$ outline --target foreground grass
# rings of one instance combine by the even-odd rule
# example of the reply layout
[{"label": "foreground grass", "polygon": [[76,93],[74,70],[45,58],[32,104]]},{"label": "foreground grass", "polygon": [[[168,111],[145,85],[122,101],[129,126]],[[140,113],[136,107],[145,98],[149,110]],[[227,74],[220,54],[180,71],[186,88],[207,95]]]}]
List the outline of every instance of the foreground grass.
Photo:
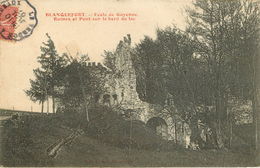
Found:
[{"label": "foreground grass", "polygon": [[84,133],[65,146],[59,151],[58,155],[54,158],[47,156],[46,151],[48,147],[62,138],[66,138],[71,133],[75,127],[77,122],[74,121],[75,125],[69,119],[52,116],[42,116],[30,116],[24,117],[15,123],[6,121],[1,123],[2,127],[1,128],[1,165],[10,167],[21,166],[56,166],[54,167],[61,166],[111,166],[115,167],[120,166],[180,166],[249,166],[255,166],[253,157],[242,152],[235,152],[221,150],[211,151],[204,150],[196,151],[178,148],[174,149],[163,149],[147,150],[128,147],[130,146],[120,147],[109,144],[102,140],[93,138],[89,134]]},{"label": "foreground grass", "polygon": [[75,140],[76,141],[72,144],[63,148],[63,149],[54,161],[54,165],[61,166],[127,166],[140,166],[144,167],[149,166],[154,166],[158,167],[165,166],[221,166],[249,166],[252,160],[246,156],[224,151],[194,151],[188,150],[166,151],[156,151],[142,150],[132,149],[129,153],[129,149],[124,149],[115,147],[105,144],[101,144],[98,142],[83,135]]}]

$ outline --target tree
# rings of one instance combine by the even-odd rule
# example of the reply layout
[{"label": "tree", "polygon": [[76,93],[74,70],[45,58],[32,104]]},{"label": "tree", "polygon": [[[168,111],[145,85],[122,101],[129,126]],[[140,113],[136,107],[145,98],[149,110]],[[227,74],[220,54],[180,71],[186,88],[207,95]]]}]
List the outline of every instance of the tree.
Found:
[{"label": "tree", "polygon": [[48,33],[46,34],[48,38],[48,39],[47,43],[42,42],[44,46],[41,46],[40,48],[42,52],[41,56],[38,57],[38,61],[41,65],[41,67],[44,71],[47,82],[46,82],[49,86],[51,90],[51,92],[50,96],[52,97],[53,107],[53,113],[55,113],[55,98],[57,95],[57,93],[55,93],[55,87],[57,88],[62,86],[65,83],[63,82],[62,82],[64,78],[63,68],[67,63],[66,59],[63,58],[65,57],[60,57],[57,52],[55,47],[54,43]]},{"label": "tree", "polygon": [[77,57],[73,59],[72,56],[68,56],[66,53],[62,55],[69,63],[65,66],[63,71],[65,75],[64,80],[65,85],[64,86],[64,92],[62,97],[61,95],[61,100],[62,104],[66,107],[64,108],[71,111],[78,112],[80,107],[84,106],[83,107],[83,112],[87,117],[87,121],[89,121],[88,111],[89,105],[89,104],[93,103],[92,101],[94,97],[94,94],[97,93],[101,92],[103,87],[102,78],[102,74],[99,74],[104,70],[102,66],[86,66],[86,61],[90,60],[89,59],[88,55],[82,55],[81,57]]},{"label": "tree", "polygon": [[26,95],[30,97],[30,99],[34,102],[39,101],[40,104],[42,104],[41,113],[43,113],[44,106],[44,102],[47,100],[48,96],[47,97],[49,89],[48,87],[47,89],[48,85],[46,82],[45,73],[38,68],[34,70],[33,70],[36,78],[35,80],[31,80],[30,78],[31,88],[29,90],[25,90]]},{"label": "tree", "polygon": [[[175,108],[177,108],[178,114],[181,118],[184,121],[189,125],[192,131],[191,140],[198,142],[201,148],[205,143],[200,136],[198,125],[199,115],[201,111],[200,107],[211,104],[207,102],[211,95],[209,93],[210,90],[204,77],[208,73],[203,71],[203,60],[194,57],[194,52],[192,46],[193,41],[187,35],[182,33],[176,28],[171,28],[169,27],[164,30],[158,29],[157,32],[157,38],[154,40],[146,36],[144,40],[136,46],[136,52],[133,56],[133,61],[137,76],[137,91],[141,100],[154,104],[159,104],[167,109],[172,119],[176,123],[175,119],[176,112]],[[170,100],[174,103],[169,103]]]},{"label": "tree", "polygon": [[259,3],[251,1],[224,1],[202,0],[198,0],[193,3],[195,9],[188,8],[187,11],[189,18],[189,25],[187,32],[191,34],[195,42],[194,47],[199,54],[207,63],[206,69],[210,72],[212,79],[210,82],[212,86],[212,90],[214,97],[212,104],[214,104],[216,117],[215,128],[217,131],[217,142],[219,147],[223,146],[229,132],[225,132],[228,130],[228,119],[227,106],[230,95],[244,99],[250,97],[251,91],[255,92],[256,90],[252,90],[254,76],[253,73],[253,64],[254,52],[258,49],[246,45],[256,46],[251,43],[257,44],[256,36],[259,37],[257,33],[259,30]]},{"label": "tree", "polygon": [[111,70],[112,70],[113,73],[116,73],[115,58],[116,60],[115,54],[114,52],[108,51],[104,51],[104,55],[101,56],[105,57],[104,61],[104,65],[106,66]]},{"label": "tree", "polygon": [[43,53],[38,57],[38,61],[41,65],[41,68],[38,68],[34,70],[34,74],[36,78],[35,80],[30,80],[31,86],[30,90],[25,91],[32,101],[37,101],[39,100],[42,105],[42,112],[43,114],[44,102],[46,99],[47,101],[47,113],[49,112],[49,108],[48,97],[51,96],[53,101],[53,113],[55,113],[55,100],[56,96],[57,98],[61,96],[61,92],[60,91],[61,89],[64,85],[64,68],[67,64],[68,63],[64,57],[60,57],[57,53],[54,43],[48,34],[46,34],[48,38],[47,44],[43,42],[44,47],[41,46],[40,48]]},{"label": "tree", "polygon": [[[144,40],[140,41],[142,42],[136,46],[136,53],[133,53],[132,59],[134,68],[137,75],[137,87],[136,89],[139,95],[139,98],[143,101],[153,104],[159,104],[163,106],[165,102],[166,99],[165,86],[163,78],[163,65],[166,60],[164,59],[166,59],[164,55],[162,55],[162,49],[159,43],[159,41],[153,39],[147,36],[145,36]],[[158,29],[157,34],[158,35],[162,30]]]},{"label": "tree", "polygon": [[227,145],[228,139],[230,139],[230,124],[233,115],[228,113],[228,108],[230,102],[230,98],[240,99],[241,101],[250,99],[257,102],[253,93],[258,93],[256,87],[256,74],[258,62],[256,51],[259,51],[259,3],[250,1],[226,1],[198,0],[193,3],[195,9],[188,8],[186,11],[189,17],[188,21],[189,25],[185,34],[178,33],[176,30],[161,30],[157,31],[157,40],[147,37],[137,45],[133,60],[137,74],[137,91],[141,99],[150,103],[154,103],[159,102],[163,105],[165,101],[164,97],[168,96],[172,98],[175,106],[181,114],[182,118],[189,123],[195,141],[199,141],[202,143],[198,130],[198,121],[202,122],[206,128],[211,129],[211,134],[214,140],[214,145],[220,148]]}]

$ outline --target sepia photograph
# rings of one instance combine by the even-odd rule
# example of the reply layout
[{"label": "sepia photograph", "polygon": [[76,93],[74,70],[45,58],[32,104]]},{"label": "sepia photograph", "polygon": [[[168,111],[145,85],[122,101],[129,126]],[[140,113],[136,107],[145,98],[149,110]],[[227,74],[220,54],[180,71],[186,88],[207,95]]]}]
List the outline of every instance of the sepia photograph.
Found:
[{"label": "sepia photograph", "polygon": [[256,167],[260,165],[260,0],[254,0],[89,0],[0,0],[0,167],[7,167]]}]

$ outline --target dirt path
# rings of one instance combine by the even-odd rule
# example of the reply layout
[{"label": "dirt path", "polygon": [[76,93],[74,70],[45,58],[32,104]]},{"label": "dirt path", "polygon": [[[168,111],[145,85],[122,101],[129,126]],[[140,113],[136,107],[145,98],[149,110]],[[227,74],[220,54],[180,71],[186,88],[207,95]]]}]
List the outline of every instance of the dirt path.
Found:
[{"label": "dirt path", "polygon": [[56,142],[49,147],[46,151],[48,156],[52,157],[56,157],[58,154],[59,150],[63,149],[62,148],[62,147],[71,142],[82,133],[83,133],[83,130],[82,129],[78,129],[76,130],[71,134],[67,138],[59,140],[60,141]]},{"label": "dirt path", "polygon": [[5,120],[11,117],[12,116],[0,116],[0,121]]}]

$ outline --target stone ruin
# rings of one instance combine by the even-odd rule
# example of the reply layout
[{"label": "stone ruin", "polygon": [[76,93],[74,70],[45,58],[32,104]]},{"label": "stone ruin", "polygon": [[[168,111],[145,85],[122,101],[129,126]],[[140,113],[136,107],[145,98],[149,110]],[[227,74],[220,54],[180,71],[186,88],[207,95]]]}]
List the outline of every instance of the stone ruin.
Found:
[{"label": "stone ruin", "polygon": [[129,34],[127,37],[124,37],[124,41],[120,41],[118,46],[114,55],[114,60],[115,72],[113,72],[102,63],[92,63],[88,62],[87,65],[92,68],[98,66],[105,69],[109,73],[102,73],[103,70],[100,70],[101,75],[99,76],[105,75],[106,81],[105,86],[106,90],[102,93],[95,94],[94,103],[98,103],[112,107],[117,110],[123,115],[128,117],[134,120],[139,120],[145,122],[148,127],[155,131],[159,135],[163,138],[168,140],[172,140],[181,145],[188,148],[190,136],[190,131],[188,125],[178,116],[177,111],[175,115],[172,113],[167,112],[167,110],[160,106],[155,104],[150,104],[146,102],[141,101],[138,96],[136,89],[136,77],[135,70],[133,67],[131,57],[131,51],[134,51],[131,47],[131,38]]},{"label": "stone ruin", "polygon": [[[115,68],[115,72],[111,70],[102,63],[86,62],[87,66],[92,68],[99,67],[96,72],[105,78],[105,91],[101,93],[96,93],[94,99],[94,104],[101,104],[109,106],[120,112],[123,115],[133,120],[139,120],[145,123],[149,127],[153,130],[164,139],[171,140],[187,148],[190,143],[189,141],[190,137],[190,130],[188,126],[178,115],[177,110],[175,115],[173,112],[169,113],[166,109],[155,104],[150,104],[146,102],[141,101],[136,90],[136,74],[132,64],[131,55],[133,49],[131,46],[131,38],[128,34],[127,37],[124,37],[124,41],[120,41],[119,45],[117,47],[116,51],[113,56],[114,57],[113,62]],[[172,105],[168,102],[168,106]]]},{"label": "stone ruin", "polygon": [[[96,73],[105,79],[105,91],[95,94],[94,100],[93,104],[100,104],[109,106],[120,113],[128,119],[143,121],[147,126],[153,130],[164,139],[170,140],[186,148],[190,147],[193,149],[199,149],[198,145],[190,141],[191,130],[189,126],[180,116],[173,103],[173,100],[170,95],[167,95],[167,100],[164,107],[157,104],[150,104],[141,100],[140,99],[136,90],[136,73],[133,66],[131,54],[134,50],[131,46],[131,38],[128,34],[118,45],[115,52],[113,54],[113,61],[114,69],[112,70],[102,63],[87,62],[88,67],[96,69]],[[207,135],[211,136],[209,128],[201,123],[200,119],[199,121],[198,128],[202,139],[207,143]],[[246,106],[238,107],[240,109],[233,109],[233,113],[236,111],[252,111],[250,104]],[[252,122],[249,115],[241,115],[240,113],[239,117],[245,117],[242,119],[236,119],[239,121],[248,123]],[[202,112],[204,109],[197,109]]]}]

